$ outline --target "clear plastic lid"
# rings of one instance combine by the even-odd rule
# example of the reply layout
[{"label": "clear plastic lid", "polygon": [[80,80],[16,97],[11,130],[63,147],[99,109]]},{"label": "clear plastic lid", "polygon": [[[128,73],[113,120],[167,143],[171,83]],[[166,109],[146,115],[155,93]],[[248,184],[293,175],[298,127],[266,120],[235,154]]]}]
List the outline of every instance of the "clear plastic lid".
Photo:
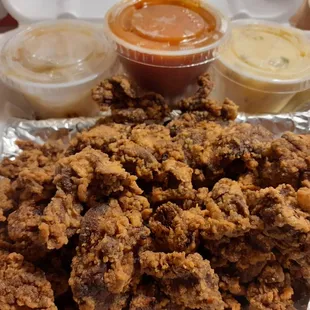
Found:
[{"label": "clear plastic lid", "polygon": [[[207,62],[212,60],[218,56],[221,48],[225,45],[230,36],[230,21],[220,11],[211,6],[205,1],[199,0],[195,1],[185,0],[125,0],[112,7],[107,14],[105,20],[105,24],[108,34],[116,44],[117,52],[124,57],[143,63],[162,65],[168,64],[177,66],[186,65],[192,65]],[[177,59],[175,62],[171,61],[173,57]],[[165,63],[168,58],[170,59]]]},{"label": "clear plastic lid", "polygon": [[232,37],[227,49],[221,55],[215,67],[228,77],[232,79],[237,83],[246,84],[247,87],[258,88],[268,91],[277,89],[281,92],[301,91],[310,88],[310,40],[302,31],[286,26],[271,22],[252,20],[239,20],[233,22]]},{"label": "clear plastic lid", "polygon": [[73,20],[59,20],[35,24],[21,31],[7,41],[2,48],[0,62],[0,71],[2,75],[11,80],[18,83],[39,85],[42,87],[63,87],[85,82],[92,80],[99,76],[113,65],[116,57],[110,44],[104,35],[102,29],[91,23]]}]

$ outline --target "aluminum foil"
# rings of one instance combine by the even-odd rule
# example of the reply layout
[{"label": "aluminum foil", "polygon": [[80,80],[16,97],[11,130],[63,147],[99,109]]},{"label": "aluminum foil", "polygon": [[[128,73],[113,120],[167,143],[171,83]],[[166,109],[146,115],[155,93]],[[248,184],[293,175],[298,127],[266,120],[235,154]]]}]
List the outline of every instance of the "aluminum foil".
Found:
[{"label": "aluminum foil", "polygon": [[[21,140],[32,141],[41,144],[54,139],[61,139],[67,143],[75,134],[95,125],[98,120],[110,115],[110,112],[106,112],[99,117],[93,118],[54,119],[37,121],[31,120],[25,120],[13,118],[7,121],[4,127],[2,137],[0,131],[0,159],[6,157],[13,159],[22,151],[15,145],[16,140]],[[299,134],[310,134],[310,111],[302,112],[290,114],[271,115],[267,115],[254,116],[240,113],[236,121],[241,123],[246,122],[255,125],[262,125],[277,136],[281,136],[284,132],[289,131]],[[295,306],[297,310],[310,310],[310,305],[309,298],[305,297],[304,300],[298,302]],[[172,111],[171,118],[177,117],[181,111]]]},{"label": "aluminum foil", "polygon": [[[100,117],[90,118],[53,119],[39,121],[19,119],[13,118],[7,121],[4,127],[0,142],[0,158],[8,157],[13,158],[21,151],[15,144],[15,140],[22,140],[31,141],[42,144],[49,140],[62,138],[66,142],[77,133],[94,125],[99,119],[110,115],[110,112],[105,112]],[[249,115],[240,113],[237,119],[237,122],[246,122],[255,125],[262,125],[277,136],[281,136],[284,132],[289,131],[299,134],[306,134],[310,133],[310,111],[297,113],[273,115],[269,114],[257,116]],[[176,117],[181,113],[178,111],[173,111],[171,114],[171,119]]]},{"label": "aluminum foil", "polygon": [[43,144],[48,141],[61,139],[65,142],[70,140],[78,132],[80,132],[95,125],[95,124],[99,119],[110,115],[110,112],[106,112],[99,117],[91,118],[82,118],[56,119],[40,120],[40,121],[12,118],[7,121],[4,127],[0,142],[0,159],[7,157],[13,160],[21,151],[15,143],[18,140],[31,141],[39,144]]},{"label": "aluminum foil", "polygon": [[281,136],[285,132],[290,131],[299,134],[310,134],[310,109],[309,111],[303,112],[284,114],[273,115],[269,114],[257,116],[242,114],[239,115],[237,121],[240,122],[245,122],[250,123],[254,125],[260,125],[266,128],[277,136]]}]

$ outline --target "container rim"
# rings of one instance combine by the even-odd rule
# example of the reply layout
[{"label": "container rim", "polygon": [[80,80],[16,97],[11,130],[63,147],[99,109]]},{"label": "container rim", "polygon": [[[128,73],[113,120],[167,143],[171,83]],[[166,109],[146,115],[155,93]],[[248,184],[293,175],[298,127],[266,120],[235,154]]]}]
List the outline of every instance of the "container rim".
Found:
[{"label": "container rim", "polygon": [[231,29],[230,25],[231,25],[230,19],[223,14],[220,10],[211,5],[205,0],[198,0],[202,6],[212,12],[217,18],[221,20],[221,26],[220,31],[223,32],[223,36],[215,42],[209,45],[196,48],[177,51],[172,51],[158,50],[147,48],[140,47],[136,45],[130,43],[120,38],[116,35],[112,31],[109,26],[109,16],[119,8],[125,7],[130,5],[134,3],[140,2],[142,0],[123,0],[110,8],[106,14],[104,20],[104,27],[106,31],[108,36],[115,42],[120,45],[130,50],[133,50],[142,54],[177,57],[175,56],[185,56],[203,53],[217,48],[227,42],[230,36]]},{"label": "container rim", "polygon": [[172,65],[166,64],[168,65],[159,65],[147,62],[139,61],[135,59],[129,57],[117,52],[119,57],[130,61],[139,64],[143,64],[141,65],[157,68],[173,69],[180,68],[180,69],[185,68],[190,68],[198,66],[201,66],[210,63],[211,63],[215,60],[209,58],[203,61],[197,62],[196,62],[189,64]]}]

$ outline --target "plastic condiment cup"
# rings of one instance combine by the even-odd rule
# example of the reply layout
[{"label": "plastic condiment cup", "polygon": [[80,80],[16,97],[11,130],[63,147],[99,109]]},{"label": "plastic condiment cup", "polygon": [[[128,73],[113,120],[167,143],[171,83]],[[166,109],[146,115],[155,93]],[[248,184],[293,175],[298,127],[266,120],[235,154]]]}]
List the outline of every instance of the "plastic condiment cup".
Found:
[{"label": "plastic condiment cup", "polygon": [[91,23],[74,20],[58,20],[34,24],[16,34],[5,43],[1,51],[0,64],[0,79],[8,86],[24,96],[38,118],[68,117],[73,115],[84,116],[89,116],[97,113],[97,106],[91,99],[90,91],[99,80],[112,75],[117,65],[117,57],[111,45],[105,36],[101,27]]},{"label": "plastic condiment cup", "polygon": [[181,0],[130,0],[121,2],[112,7],[105,17],[105,26],[107,34],[115,43],[115,47],[125,70],[143,89],[156,91],[167,97],[181,96],[196,80],[199,75],[207,71],[209,65],[219,54],[230,36],[230,22],[221,12],[211,6],[205,1]]},{"label": "plastic condiment cup", "polygon": [[298,93],[306,90],[310,88],[310,44],[309,40],[302,31],[270,22],[250,20],[240,20],[232,23],[232,38],[228,47],[221,55],[212,67],[213,78],[216,86],[211,96],[218,100],[222,100],[227,97],[235,101],[239,106],[239,110],[245,112],[253,114],[268,113],[280,113],[292,98]]},{"label": "plastic condiment cup", "polygon": [[281,112],[282,113],[289,113],[296,112],[305,111],[309,110],[310,106],[310,87],[308,90],[301,92],[298,93],[292,98]]}]

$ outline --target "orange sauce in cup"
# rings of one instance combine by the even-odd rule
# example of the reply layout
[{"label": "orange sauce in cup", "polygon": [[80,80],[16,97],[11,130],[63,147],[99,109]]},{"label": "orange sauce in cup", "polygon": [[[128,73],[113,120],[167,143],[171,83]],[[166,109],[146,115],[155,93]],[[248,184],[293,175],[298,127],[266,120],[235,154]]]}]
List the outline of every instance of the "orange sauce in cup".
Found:
[{"label": "orange sauce in cup", "polygon": [[117,51],[127,72],[136,79],[142,87],[160,92],[165,95],[172,96],[180,95],[186,87],[200,74],[206,71],[210,61],[214,59],[223,40],[229,31],[227,20],[217,11],[202,1],[178,0],[142,0],[138,1],[129,1],[121,2],[111,9],[106,18],[108,31],[116,45]]}]

